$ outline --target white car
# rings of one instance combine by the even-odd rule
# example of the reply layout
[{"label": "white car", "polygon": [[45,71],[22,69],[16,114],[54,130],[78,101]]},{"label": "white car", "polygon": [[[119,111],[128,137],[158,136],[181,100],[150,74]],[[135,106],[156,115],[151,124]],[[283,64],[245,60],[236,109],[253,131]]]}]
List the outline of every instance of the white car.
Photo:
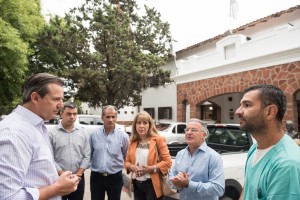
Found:
[{"label": "white car", "polygon": [[[79,124],[88,134],[90,134],[96,130],[96,129],[101,127],[102,125],[103,127],[103,121],[101,116],[99,115],[88,115],[78,114],[76,119],[75,124]],[[46,124],[48,131],[52,128],[58,124]],[[116,124],[117,127],[122,130],[125,131],[125,126],[120,124]]]},{"label": "white car", "polygon": [[156,127],[160,135],[164,136],[167,144],[184,144],[185,142],[185,135],[186,123],[184,122],[160,122],[156,124]]}]

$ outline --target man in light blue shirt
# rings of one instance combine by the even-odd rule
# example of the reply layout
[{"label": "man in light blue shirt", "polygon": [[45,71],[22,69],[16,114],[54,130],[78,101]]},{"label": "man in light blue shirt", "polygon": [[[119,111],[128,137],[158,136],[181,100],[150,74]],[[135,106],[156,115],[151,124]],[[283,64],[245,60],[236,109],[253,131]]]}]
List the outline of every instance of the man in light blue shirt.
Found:
[{"label": "man in light blue shirt", "polygon": [[170,184],[179,191],[181,200],[192,200],[196,199],[215,200],[222,196],[225,190],[225,182],[223,164],[220,155],[215,151],[206,145],[205,138],[208,134],[208,130],[206,124],[200,120],[196,119],[191,119],[187,126],[185,135],[186,143],[189,145],[184,149],[178,152],[175,161],[172,166],[169,178]]},{"label": "man in light blue shirt", "polygon": [[127,134],[116,126],[117,114],[117,108],[113,106],[109,105],[103,107],[102,111],[102,115],[104,126],[92,133],[90,137],[91,157],[91,175],[90,180],[91,200],[105,200],[105,192],[107,192],[108,199],[113,200],[120,200],[121,192],[123,184],[122,173],[124,166],[124,162],[126,155],[128,147],[129,138]]},{"label": "man in light blue shirt", "polygon": [[69,171],[64,173],[59,178],[54,165],[52,151],[44,121],[55,118],[57,112],[62,107],[63,91],[62,87],[63,83],[61,79],[55,76],[45,73],[41,73],[30,76],[25,82],[23,96],[23,106],[19,106],[10,114],[6,118],[0,122],[0,200],[14,200],[18,199],[22,200],[29,199],[37,200],[39,199],[60,200],[61,196],[75,191],[77,187],[79,179]]}]

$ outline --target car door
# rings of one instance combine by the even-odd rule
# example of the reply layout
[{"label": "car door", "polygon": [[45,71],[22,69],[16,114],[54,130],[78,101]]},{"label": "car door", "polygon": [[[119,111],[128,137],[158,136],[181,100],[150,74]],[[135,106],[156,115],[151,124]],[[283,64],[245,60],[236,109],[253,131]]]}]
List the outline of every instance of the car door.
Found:
[{"label": "car door", "polygon": [[176,136],[176,140],[177,140],[179,144],[181,144],[185,143],[185,134],[186,124],[178,124],[173,128],[175,129],[173,129],[175,133],[174,133]]}]

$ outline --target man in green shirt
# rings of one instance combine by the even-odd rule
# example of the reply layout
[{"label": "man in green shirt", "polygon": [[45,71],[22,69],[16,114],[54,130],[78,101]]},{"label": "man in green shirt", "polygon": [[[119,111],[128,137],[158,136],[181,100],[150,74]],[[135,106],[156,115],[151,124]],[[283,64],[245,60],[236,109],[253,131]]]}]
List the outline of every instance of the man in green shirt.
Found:
[{"label": "man in green shirt", "polygon": [[282,120],[286,110],[287,102],[285,94],[278,87],[271,85],[255,85],[246,89],[240,105],[236,112],[240,119],[240,128],[250,133],[258,143],[253,145],[249,151],[245,169],[245,183],[243,193],[240,199],[247,200],[265,199],[272,200],[300,200],[300,149],[292,139],[284,133],[282,125]]}]

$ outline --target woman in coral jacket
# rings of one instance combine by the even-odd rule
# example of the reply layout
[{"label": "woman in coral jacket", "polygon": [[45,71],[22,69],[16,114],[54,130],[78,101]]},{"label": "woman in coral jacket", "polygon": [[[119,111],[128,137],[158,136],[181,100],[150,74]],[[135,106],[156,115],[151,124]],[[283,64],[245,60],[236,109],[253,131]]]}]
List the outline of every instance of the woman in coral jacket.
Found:
[{"label": "woman in coral jacket", "polygon": [[[132,127],[133,127],[131,136],[130,140],[130,144],[127,152],[125,164],[125,168],[128,173],[132,172],[131,179],[131,183],[133,184],[134,192],[134,200],[158,200],[162,199],[163,195],[160,182],[159,172],[164,174],[168,172],[171,167],[172,163],[171,157],[164,138],[158,134],[157,130],[151,117],[147,112],[139,112],[134,120]],[[156,152],[160,153],[159,154],[159,159]],[[159,163],[158,160],[162,160]]]}]

